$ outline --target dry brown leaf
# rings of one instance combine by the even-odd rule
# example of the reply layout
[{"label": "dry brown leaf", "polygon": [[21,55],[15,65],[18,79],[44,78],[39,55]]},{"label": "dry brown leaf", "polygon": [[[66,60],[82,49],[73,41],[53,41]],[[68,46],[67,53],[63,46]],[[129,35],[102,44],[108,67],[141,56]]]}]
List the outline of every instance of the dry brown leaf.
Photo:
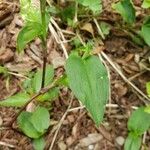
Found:
[{"label": "dry brown leaf", "polygon": [[93,37],[94,35],[94,30],[91,23],[85,23],[81,28],[81,30],[84,30],[92,34]]}]

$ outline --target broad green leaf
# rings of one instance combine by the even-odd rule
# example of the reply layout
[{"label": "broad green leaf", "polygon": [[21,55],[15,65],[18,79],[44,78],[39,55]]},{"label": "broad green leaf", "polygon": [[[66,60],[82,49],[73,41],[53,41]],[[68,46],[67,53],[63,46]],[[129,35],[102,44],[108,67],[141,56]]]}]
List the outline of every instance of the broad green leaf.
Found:
[{"label": "broad green leaf", "polygon": [[143,38],[147,45],[150,46],[150,33],[149,35],[150,31],[150,17],[149,17],[147,18],[146,18],[145,22],[143,24],[141,29],[140,34]]},{"label": "broad green leaf", "polygon": [[42,102],[47,101],[51,101],[56,98],[57,98],[59,93],[59,89],[58,88],[54,88],[44,94],[39,96],[37,99],[38,101]]},{"label": "broad green leaf", "polygon": [[95,1],[87,0],[77,0],[77,2],[86,7],[87,7],[95,13],[98,13],[96,12],[100,13],[102,10],[102,1],[100,0],[93,0]]},{"label": "broad green leaf", "polygon": [[149,8],[150,6],[150,0],[144,0],[142,4],[142,7],[145,8]]},{"label": "broad green leaf", "polygon": [[150,97],[150,82],[148,82],[147,81],[146,86],[147,95]]},{"label": "broad green leaf", "polygon": [[114,9],[122,16],[124,21],[130,24],[131,24],[135,22],[135,10],[131,1],[132,0],[121,0],[121,1],[117,3],[112,5],[113,9]]},{"label": "broad green leaf", "polygon": [[131,133],[130,133],[127,138],[125,142],[124,149],[125,150],[139,150],[141,145],[142,139],[141,141],[141,137],[137,136],[138,137],[135,136]]},{"label": "broad green leaf", "polygon": [[69,85],[71,89],[75,95],[86,107],[86,108],[90,113],[93,119],[97,126],[99,125],[103,118],[105,107],[105,105],[108,99],[109,93],[109,81],[106,69],[102,63],[99,59],[99,58],[95,56],[91,56],[84,60],[82,59],[78,56],[74,55],[70,55],[69,59],[67,61],[66,65],[66,69]]},{"label": "broad green leaf", "polygon": [[32,0],[20,0],[20,5],[22,18],[27,22],[32,22],[41,23],[41,14],[39,10],[39,6],[38,5],[39,5],[37,1],[36,3],[37,3],[37,7],[35,3],[33,4]]},{"label": "broad green leaf", "polygon": [[33,146],[35,150],[44,150],[45,145],[45,141],[43,137],[36,139],[33,140]]},{"label": "broad green leaf", "polygon": [[22,29],[19,33],[19,34],[17,38],[17,48],[18,52],[20,52],[25,48],[26,44],[27,44],[33,40],[34,38],[39,36],[42,35],[42,26],[38,23],[33,22],[33,23],[31,22],[27,24],[26,25],[26,26],[22,28]]},{"label": "broad green leaf", "polygon": [[[31,85],[33,89],[34,93],[35,93],[39,92],[41,88],[42,76],[42,69],[40,69],[40,70],[36,72],[31,82]],[[47,65],[46,69],[45,78],[45,86],[49,85],[52,81],[54,76],[54,70],[52,66],[51,65]]]},{"label": "broad green leaf", "polygon": [[142,107],[134,111],[128,121],[128,127],[129,131],[133,132],[137,135],[142,135],[145,131],[149,129],[150,125],[150,113],[149,115],[146,111],[145,113],[144,107]]},{"label": "broad green leaf", "polygon": [[[30,119],[32,115],[32,113],[28,112],[22,112],[19,116],[17,120],[19,127],[24,133],[25,134],[29,137],[32,138],[39,138],[43,133],[38,132],[34,127],[32,123],[31,124]],[[40,123],[40,120],[39,121]]]},{"label": "broad green leaf", "polygon": [[47,109],[43,107],[37,107],[37,109],[33,112],[31,118],[30,116],[30,121],[35,129],[39,132],[42,133],[44,133],[47,128],[48,130],[48,128],[50,124],[50,117],[49,113]]},{"label": "broad green leaf", "polygon": [[9,106],[14,107],[21,107],[27,102],[30,100],[30,96],[28,94],[24,93],[18,93],[2,101],[0,101],[0,106],[4,106],[11,107]]}]

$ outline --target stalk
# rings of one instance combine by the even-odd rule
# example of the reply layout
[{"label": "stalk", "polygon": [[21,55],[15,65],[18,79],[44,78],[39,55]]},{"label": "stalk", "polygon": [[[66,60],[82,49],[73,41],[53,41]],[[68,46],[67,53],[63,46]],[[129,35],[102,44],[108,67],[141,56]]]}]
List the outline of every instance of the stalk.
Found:
[{"label": "stalk", "polygon": [[41,36],[43,49],[43,59],[42,74],[42,78],[41,89],[44,88],[45,82],[45,77],[46,69],[47,55],[46,39],[46,11],[45,13],[46,5],[46,0],[40,0],[40,6],[41,18],[43,29],[43,35]]}]

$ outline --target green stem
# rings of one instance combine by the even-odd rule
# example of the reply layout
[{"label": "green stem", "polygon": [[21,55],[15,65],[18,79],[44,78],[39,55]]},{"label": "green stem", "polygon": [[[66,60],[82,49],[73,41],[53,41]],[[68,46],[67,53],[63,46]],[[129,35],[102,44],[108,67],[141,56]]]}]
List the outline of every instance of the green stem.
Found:
[{"label": "green stem", "polygon": [[45,13],[46,5],[46,0],[40,0],[40,4],[41,18],[43,29],[43,34],[41,38],[42,39],[43,51],[43,61],[42,74],[42,78],[41,89],[44,88],[45,83],[45,79],[46,67],[47,57],[47,53],[46,49],[47,51],[46,42],[46,11]]}]

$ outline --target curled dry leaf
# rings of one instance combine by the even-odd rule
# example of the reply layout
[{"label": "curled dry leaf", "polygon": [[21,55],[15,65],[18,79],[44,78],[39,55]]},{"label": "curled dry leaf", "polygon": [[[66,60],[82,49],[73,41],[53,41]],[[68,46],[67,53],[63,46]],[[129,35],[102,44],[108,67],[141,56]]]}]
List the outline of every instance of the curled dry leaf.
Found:
[{"label": "curled dry leaf", "polygon": [[94,30],[91,23],[86,23],[81,27],[81,31],[82,30],[86,31],[92,34],[93,37],[94,35]]}]

